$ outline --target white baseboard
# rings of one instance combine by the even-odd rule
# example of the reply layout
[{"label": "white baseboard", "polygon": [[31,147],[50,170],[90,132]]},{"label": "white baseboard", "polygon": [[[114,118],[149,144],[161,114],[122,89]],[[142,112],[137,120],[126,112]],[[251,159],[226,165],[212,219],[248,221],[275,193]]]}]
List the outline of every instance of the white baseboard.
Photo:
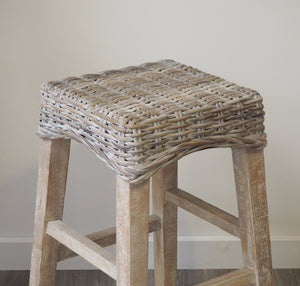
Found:
[{"label": "white baseboard", "polygon": [[[223,236],[192,236],[188,237],[179,237],[178,242],[178,268],[183,269],[219,269],[240,268],[242,262],[240,244],[239,240],[231,237]],[[31,238],[0,238],[0,270],[26,270],[30,268]],[[296,236],[286,237],[280,236],[278,237],[272,237],[273,268],[300,268],[300,237]],[[75,258],[59,263],[58,269],[96,269],[92,266],[80,258]],[[149,267],[153,269],[153,242],[150,240],[149,259]]]}]

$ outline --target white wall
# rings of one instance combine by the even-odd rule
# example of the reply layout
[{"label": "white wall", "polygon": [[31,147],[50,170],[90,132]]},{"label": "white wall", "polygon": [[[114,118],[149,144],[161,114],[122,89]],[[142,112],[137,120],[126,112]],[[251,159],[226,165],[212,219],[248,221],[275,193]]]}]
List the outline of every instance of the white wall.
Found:
[{"label": "white wall", "polygon": [[[261,92],[264,98],[269,145],[266,151],[267,181],[274,263],[275,267],[300,267],[300,175],[299,128],[300,84],[300,2],[296,0],[175,0],[126,0],[85,0],[56,0],[32,1],[0,1],[0,117],[1,140],[0,157],[0,269],[25,269],[29,267],[32,228],[37,169],[38,139],[35,134],[38,122],[39,104],[39,87],[42,82],[55,79],[166,58],[172,58]],[[114,224],[115,175],[81,145],[73,144],[65,216],[65,220],[82,232],[90,232]],[[180,186],[199,196],[236,214],[236,206],[230,150],[211,150],[190,155],[180,161]],[[180,267],[236,267],[240,262],[239,244],[221,231],[183,212],[180,215]],[[76,262],[62,267],[84,267]]]}]

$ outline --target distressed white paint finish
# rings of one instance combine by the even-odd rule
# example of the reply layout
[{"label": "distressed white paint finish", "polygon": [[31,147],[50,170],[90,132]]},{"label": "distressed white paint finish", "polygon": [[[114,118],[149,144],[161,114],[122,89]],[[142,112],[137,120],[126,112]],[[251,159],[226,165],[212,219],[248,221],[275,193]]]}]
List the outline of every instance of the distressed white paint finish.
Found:
[{"label": "distressed white paint finish", "polygon": [[197,197],[178,188],[174,188],[166,191],[166,199],[170,202],[203,219],[217,226],[227,232],[237,237],[240,237],[239,228],[239,219],[231,214],[204,201]]},{"label": "distressed white paint finish", "polygon": [[38,182],[35,215],[33,244],[31,262],[30,281],[29,286],[53,286],[55,283],[55,275],[58,256],[58,243],[46,234],[46,230],[48,221],[62,218],[63,212],[68,163],[70,147],[70,140],[55,140],[41,139],[40,154]]},{"label": "distressed white paint finish", "polygon": [[131,184],[124,181],[118,176],[117,179],[117,206],[116,210],[117,214],[116,232],[117,270],[117,286],[136,286],[147,285],[148,277],[148,259],[149,207],[149,179],[138,184]]},{"label": "distressed white paint finish", "polygon": [[236,187],[240,222],[240,233],[242,245],[243,257],[245,267],[255,269],[257,277],[256,285],[263,286],[273,286],[272,265],[270,239],[269,232],[268,211],[265,178],[265,174],[263,150],[239,149],[232,149]]},{"label": "distressed white paint finish", "polygon": [[194,285],[195,286],[249,286],[254,284],[256,279],[254,270],[246,269],[239,269],[226,274],[220,276],[205,282]]},{"label": "distressed white paint finish", "polygon": [[[116,227],[112,227],[103,230],[86,235],[86,237],[102,247],[105,247],[113,245],[116,243]],[[59,261],[67,259],[75,256],[78,255],[71,250],[63,245],[60,245],[59,256]],[[151,215],[149,218],[149,233],[154,232],[152,231],[157,231],[161,226],[160,218],[159,217],[155,215]]]},{"label": "distressed white paint finish", "polygon": [[66,246],[89,262],[110,276],[115,279],[116,277],[116,260],[114,255],[83,235],[80,234],[59,220],[56,220],[48,222],[47,233],[52,237],[61,243]]},{"label": "distressed white paint finish", "polygon": [[166,192],[170,189],[177,188],[177,161],[176,161],[159,170],[152,178],[152,187],[153,209],[154,214],[160,217],[162,226],[160,230],[154,233],[153,240],[154,238],[154,259],[155,281],[155,285],[166,286],[174,286],[176,281],[177,259],[177,206],[171,203],[166,200]]}]

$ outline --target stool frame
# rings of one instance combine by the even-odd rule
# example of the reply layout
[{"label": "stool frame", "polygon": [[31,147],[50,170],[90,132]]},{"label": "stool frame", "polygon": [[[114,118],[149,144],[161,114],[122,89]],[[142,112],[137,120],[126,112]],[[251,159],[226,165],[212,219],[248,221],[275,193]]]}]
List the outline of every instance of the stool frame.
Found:
[{"label": "stool frame", "polygon": [[[177,206],[187,210],[241,239],[244,268],[196,285],[194,286],[218,286],[235,285],[244,286],[248,285],[267,286],[273,286],[271,254],[269,231],[263,150],[240,148],[233,148],[232,152],[239,214],[238,218],[178,188],[177,183],[177,161],[173,162],[157,171],[152,178],[153,215],[149,216],[149,200],[150,178],[138,183],[129,183],[117,176],[117,214],[116,227],[107,229],[84,236],[80,234],[62,222],[63,211],[70,147],[70,139],[41,139],[39,170],[30,279],[29,286],[55,286],[55,275],[57,262],[74,256],[79,255],[118,281],[116,286],[135,286],[148,285],[148,232],[154,232],[155,286],[175,286],[176,282],[177,256]],[[117,248],[116,256],[107,251],[105,247],[116,243]]]}]

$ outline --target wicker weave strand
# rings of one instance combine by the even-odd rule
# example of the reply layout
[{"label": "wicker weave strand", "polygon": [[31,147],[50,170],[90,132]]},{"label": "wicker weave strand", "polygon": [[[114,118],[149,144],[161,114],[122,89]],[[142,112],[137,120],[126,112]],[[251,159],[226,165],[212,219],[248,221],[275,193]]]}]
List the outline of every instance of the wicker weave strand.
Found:
[{"label": "wicker weave strand", "polygon": [[72,138],[82,143],[92,150],[125,180],[136,183],[151,176],[161,167],[190,153],[207,148],[220,147],[240,147],[263,148],[266,144],[266,136],[264,132],[264,114],[261,96],[256,91],[233,84],[218,77],[205,73],[194,68],[171,60],[162,61],[98,73],[69,78],[62,81],[50,82],[41,86],[41,108],[40,123],[38,132],[41,137],[52,138]]}]

